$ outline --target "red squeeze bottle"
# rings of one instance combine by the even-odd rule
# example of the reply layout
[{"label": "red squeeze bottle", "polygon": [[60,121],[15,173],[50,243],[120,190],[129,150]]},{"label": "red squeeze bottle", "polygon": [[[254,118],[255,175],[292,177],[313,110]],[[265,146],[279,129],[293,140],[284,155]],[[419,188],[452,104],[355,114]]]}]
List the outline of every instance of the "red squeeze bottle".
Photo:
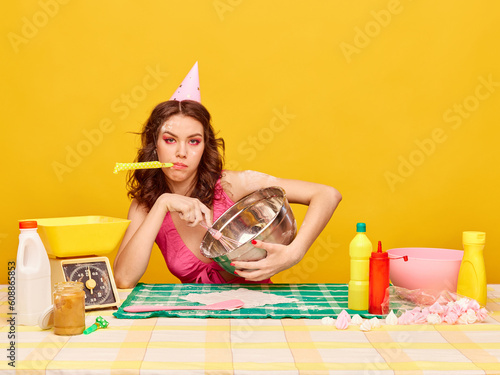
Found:
[{"label": "red squeeze bottle", "polygon": [[389,260],[388,253],[382,251],[381,241],[378,241],[378,248],[377,252],[372,252],[369,263],[369,307],[368,312],[371,314],[382,315],[382,303],[385,297],[386,291],[389,286]]}]

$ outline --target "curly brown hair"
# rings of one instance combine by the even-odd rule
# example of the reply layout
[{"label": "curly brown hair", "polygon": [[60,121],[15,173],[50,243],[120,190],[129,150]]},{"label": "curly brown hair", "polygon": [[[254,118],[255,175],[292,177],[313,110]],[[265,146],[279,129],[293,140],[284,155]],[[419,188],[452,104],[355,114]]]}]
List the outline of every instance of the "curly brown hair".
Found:
[{"label": "curly brown hair", "polygon": [[[207,109],[199,102],[188,100],[179,101],[170,100],[158,104],[153,110],[149,118],[144,125],[141,134],[141,147],[138,151],[136,162],[142,162],[158,160],[156,149],[157,139],[162,126],[171,116],[178,114],[191,117],[200,122],[203,127],[205,147],[197,172],[195,183],[191,196],[198,199],[210,208],[216,193],[215,188],[216,183],[222,172],[224,163],[225,144],[223,138],[217,138],[211,123],[211,116]],[[164,193],[171,193],[167,178],[161,169],[139,169],[137,170],[129,171],[127,180],[128,196],[136,200],[150,210],[160,195]]]}]

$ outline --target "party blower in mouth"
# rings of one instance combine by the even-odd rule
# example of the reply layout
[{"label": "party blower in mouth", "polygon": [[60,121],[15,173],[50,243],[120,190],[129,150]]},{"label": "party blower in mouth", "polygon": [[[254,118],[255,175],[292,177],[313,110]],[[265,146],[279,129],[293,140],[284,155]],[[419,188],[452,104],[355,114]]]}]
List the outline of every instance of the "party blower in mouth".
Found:
[{"label": "party blower in mouth", "polygon": [[144,162],[126,163],[116,163],[113,173],[117,174],[120,171],[130,170],[143,169],[153,169],[160,168],[171,167],[175,164],[171,163],[162,163],[158,161],[152,161],[148,162]]}]

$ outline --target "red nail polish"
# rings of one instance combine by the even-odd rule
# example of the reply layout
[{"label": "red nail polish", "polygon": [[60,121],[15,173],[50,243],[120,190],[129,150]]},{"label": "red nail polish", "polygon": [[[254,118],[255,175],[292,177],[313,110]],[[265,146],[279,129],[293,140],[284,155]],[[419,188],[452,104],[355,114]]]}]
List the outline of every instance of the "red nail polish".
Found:
[{"label": "red nail polish", "polygon": [[251,242],[253,245],[257,244],[257,241],[256,240],[252,240]]},{"label": "red nail polish", "polygon": [[230,263],[230,266],[234,266],[234,263]]},{"label": "red nail polish", "polygon": [[238,275],[238,272],[236,271],[233,272],[235,273],[233,274]]}]

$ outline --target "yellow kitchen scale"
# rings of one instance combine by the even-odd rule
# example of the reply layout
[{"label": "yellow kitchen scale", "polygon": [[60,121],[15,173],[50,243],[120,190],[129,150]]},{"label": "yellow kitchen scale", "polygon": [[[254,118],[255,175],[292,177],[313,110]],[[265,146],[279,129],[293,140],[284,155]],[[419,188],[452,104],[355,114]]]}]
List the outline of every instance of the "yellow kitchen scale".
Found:
[{"label": "yellow kitchen scale", "polygon": [[118,248],[129,224],[129,220],[103,216],[81,216],[79,217],[71,217],[36,219],[38,226],[38,231],[49,257],[51,269],[51,275],[52,289],[57,282],[74,281],[83,282],[85,295],[85,310],[118,306],[120,301],[109,260],[104,254],[108,254]]}]

